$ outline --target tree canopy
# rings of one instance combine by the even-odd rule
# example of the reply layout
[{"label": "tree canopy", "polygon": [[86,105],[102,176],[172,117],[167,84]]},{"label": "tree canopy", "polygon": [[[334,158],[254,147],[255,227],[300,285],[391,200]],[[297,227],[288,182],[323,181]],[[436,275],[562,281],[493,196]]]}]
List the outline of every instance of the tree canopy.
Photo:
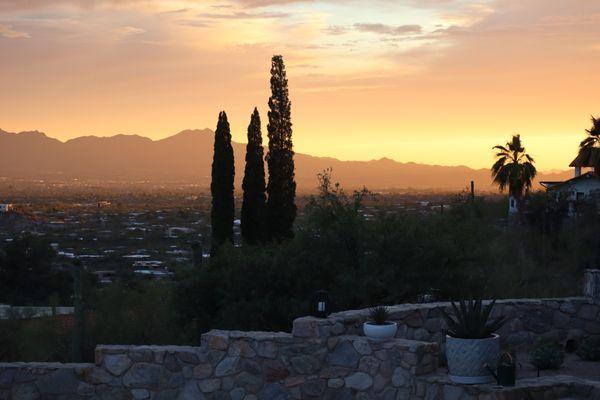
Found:
[{"label": "tree canopy", "polygon": [[537,173],[534,163],[534,159],[530,155],[526,153],[521,141],[520,135],[517,134],[512,137],[511,141],[507,142],[505,146],[499,145],[492,147],[497,151],[496,156],[496,160],[491,169],[494,183],[496,183],[501,191],[508,187],[509,194],[519,200],[525,193],[531,189],[533,181]]}]

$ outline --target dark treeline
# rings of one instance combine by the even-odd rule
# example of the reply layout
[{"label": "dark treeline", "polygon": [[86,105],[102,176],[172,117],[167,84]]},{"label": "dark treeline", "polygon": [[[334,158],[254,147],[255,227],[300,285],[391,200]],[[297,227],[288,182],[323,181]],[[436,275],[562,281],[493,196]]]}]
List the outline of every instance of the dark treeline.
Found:
[{"label": "dark treeline", "polygon": [[241,211],[241,232],[243,240],[249,244],[257,244],[265,241],[266,237],[266,215],[265,211],[266,199],[266,195],[264,161],[264,152],[262,144],[261,125],[260,117],[256,107],[251,117],[251,121],[247,131],[248,143],[246,149],[246,161],[243,181],[242,185],[243,193],[243,199]]},{"label": "dark treeline", "polygon": [[235,175],[233,149],[231,143],[231,136],[229,123],[225,112],[221,112],[215,132],[214,147],[214,153],[212,167],[211,193],[212,197],[211,217],[212,245],[211,254],[214,254],[217,248],[227,241],[232,242],[233,238],[234,208],[234,173]]},{"label": "dark treeline", "polygon": [[[296,206],[295,202],[296,188],[294,169],[291,114],[291,103],[289,99],[288,83],[283,58],[275,55],[272,59],[270,84],[272,92],[268,102],[269,109],[267,130],[269,142],[266,157],[268,168],[268,182],[265,186],[264,151],[262,144],[261,123],[259,111],[255,108],[248,127],[248,143],[246,149],[246,163],[242,187],[244,192],[241,214],[241,230],[243,241],[247,244],[254,245],[273,241],[278,242],[293,237],[293,227],[296,216]],[[234,190],[233,185],[234,163],[229,126],[225,112],[221,112],[215,135],[211,191],[213,197],[211,218],[212,224],[212,243],[211,254],[214,255],[217,249],[226,242],[233,243],[233,230]]]},{"label": "dark treeline", "polygon": [[[475,295],[502,298],[580,295],[582,271],[587,268],[600,266],[600,218],[594,204],[578,209],[579,218],[565,218],[566,206],[549,207],[546,194],[532,194],[527,202],[529,210],[521,225],[509,228],[500,222],[506,215],[505,200],[477,198],[473,203],[467,195],[457,195],[443,213],[422,213],[397,210],[381,205],[366,191],[348,194],[332,183],[330,174],[320,176],[321,192],[309,201],[291,239],[257,246],[235,247],[227,242],[200,268],[189,268],[178,270],[173,281],[150,282],[132,280],[125,275],[109,287],[84,289],[84,300],[88,316],[85,329],[86,358],[92,360],[94,344],[101,343],[141,344],[198,344],[201,333],[209,329],[290,330],[293,319],[309,313],[311,300],[316,290],[326,289],[338,310],[411,301],[433,288],[445,299]],[[9,353],[1,357],[6,360],[69,360],[70,332],[58,330],[50,321],[19,325],[14,321],[2,321],[0,325],[0,347]]]}]

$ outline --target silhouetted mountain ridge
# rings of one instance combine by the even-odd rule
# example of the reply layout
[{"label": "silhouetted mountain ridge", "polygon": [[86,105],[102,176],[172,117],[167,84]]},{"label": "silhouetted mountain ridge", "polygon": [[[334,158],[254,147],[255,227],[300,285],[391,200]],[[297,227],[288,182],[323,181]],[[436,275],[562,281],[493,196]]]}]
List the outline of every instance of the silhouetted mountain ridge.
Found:
[{"label": "silhouetted mountain ridge", "polygon": [[[146,181],[158,183],[193,183],[209,187],[213,147],[213,133],[210,129],[182,131],[175,135],[159,140],[152,140],[144,136],[119,134],[111,137],[83,136],[62,142],[37,131],[10,133],[0,129],[0,176],[23,179],[86,179],[129,182],[134,181]],[[470,181],[474,180],[479,190],[493,190],[489,171],[485,169],[474,169],[464,166],[447,166],[420,164],[412,162],[402,163],[385,157],[369,161],[343,161],[330,157],[318,157],[297,153],[295,157],[296,165],[296,178],[299,190],[313,190],[316,185],[316,174],[327,168],[333,168],[334,178],[347,188],[367,187],[374,190],[407,188],[422,189],[459,189],[467,187]],[[244,169],[245,144],[233,142],[236,162],[236,183],[239,189]],[[540,179],[555,180],[567,178],[571,174],[565,171],[560,173],[540,174]]]}]

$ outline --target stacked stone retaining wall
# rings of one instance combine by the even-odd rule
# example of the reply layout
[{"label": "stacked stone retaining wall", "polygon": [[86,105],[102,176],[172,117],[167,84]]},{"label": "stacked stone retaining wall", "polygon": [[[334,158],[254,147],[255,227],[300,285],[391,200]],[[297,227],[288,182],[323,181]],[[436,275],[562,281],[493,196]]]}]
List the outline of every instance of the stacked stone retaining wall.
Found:
[{"label": "stacked stone retaining wall", "polygon": [[[435,376],[445,339],[443,311],[452,311],[449,303],[403,304],[390,307],[391,319],[398,322],[399,327],[396,339],[380,342],[364,338],[361,325],[367,320],[369,310],[351,310],[333,314],[326,318],[303,317],[294,320],[292,333],[223,331],[214,330],[202,335],[200,347],[100,345],[96,347],[95,363],[68,364],[48,363],[0,363],[0,400],[141,399],[159,400],[163,399],[286,400],[319,399],[342,400],[361,399],[390,400],[417,399],[440,400],[501,398],[486,392],[475,396]],[[493,314],[507,317],[508,321],[500,332],[506,345],[515,349],[530,346],[537,337],[552,337],[562,341],[577,340],[600,333],[599,270],[586,275],[586,297],[503,300],[497,302]],[[428,396],[428,391],[435,391],[435,396]]]},{"label": "stacked stone retaining wall", "polygon": [[375,342],[359,336],[340,336],[323,340],[297,338],[285,333],[212,331],[202,336],[202,347],[158,346],[97,346],[95,364],[12,363],[0,365],[0,399],[229,399],[233,400],[274,399],[333,399],[378,398],[385,399],[408,398],[415,376],[436,371],[439,347],[435,344],[399,339],[383,342]]},{"label": "stacked stone retaining wall", "polygon": [[[503,316],[507,317],[507,322],[499,331],[504,345],[515,350],[522,350],[528,348],[540,337],[553,338],[563,342],[571,339],[577,341],[587,337],[600,334],[600,305],[587,296],[566,298],[532,299],[510,299],[497,301],[492,314],[493,317]],[[442,311],[453,312],[449,302],[422,304],[403,304],[390,307],[391,316],[390,320],[397,322],[399,327],[396,337],[427,342],[435,342],[443,346],[445,339],[444,331],[446,327]],[[332,314],[326,319],[306,317],[295,320],[293,332],[295,336],[311,338],[326,338],[341,335],[361,335],[363,323],[368,319],[369,309],[350,310]]]}]

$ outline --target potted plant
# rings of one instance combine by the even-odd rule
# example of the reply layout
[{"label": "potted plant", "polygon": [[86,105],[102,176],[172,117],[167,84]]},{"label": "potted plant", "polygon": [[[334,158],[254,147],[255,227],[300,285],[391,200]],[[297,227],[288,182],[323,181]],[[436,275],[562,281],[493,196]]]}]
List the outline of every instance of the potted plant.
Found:
[{"label": "potted plant", "polygon": [[388,307],[384,306],[378,306],[371,309],[369,313],[369,320],[363,323],[363,329],[365,336],[377,340],[383,340],[391,338],[395,336],[397,329],[397,324],[394,322],[388,321],[390,314]]},{"label": "potted plant", "polygon": [[499,335],[495,333],[506,321],[506,317],[490,318],[491,312],[495,304],[495,300],[484,306],[480,298],[466,301],[461,300],[458,306],[453,302],[451,303],[454,313],[453,317],[444,311],[443,315],[448,327],[446,338],[446,355],[450,379],[454,382],[465,384],[474,384],[487,383],[494,380],[493,376],[485,369],[486,365],[495,369],[500,355],[500,344]]}]

